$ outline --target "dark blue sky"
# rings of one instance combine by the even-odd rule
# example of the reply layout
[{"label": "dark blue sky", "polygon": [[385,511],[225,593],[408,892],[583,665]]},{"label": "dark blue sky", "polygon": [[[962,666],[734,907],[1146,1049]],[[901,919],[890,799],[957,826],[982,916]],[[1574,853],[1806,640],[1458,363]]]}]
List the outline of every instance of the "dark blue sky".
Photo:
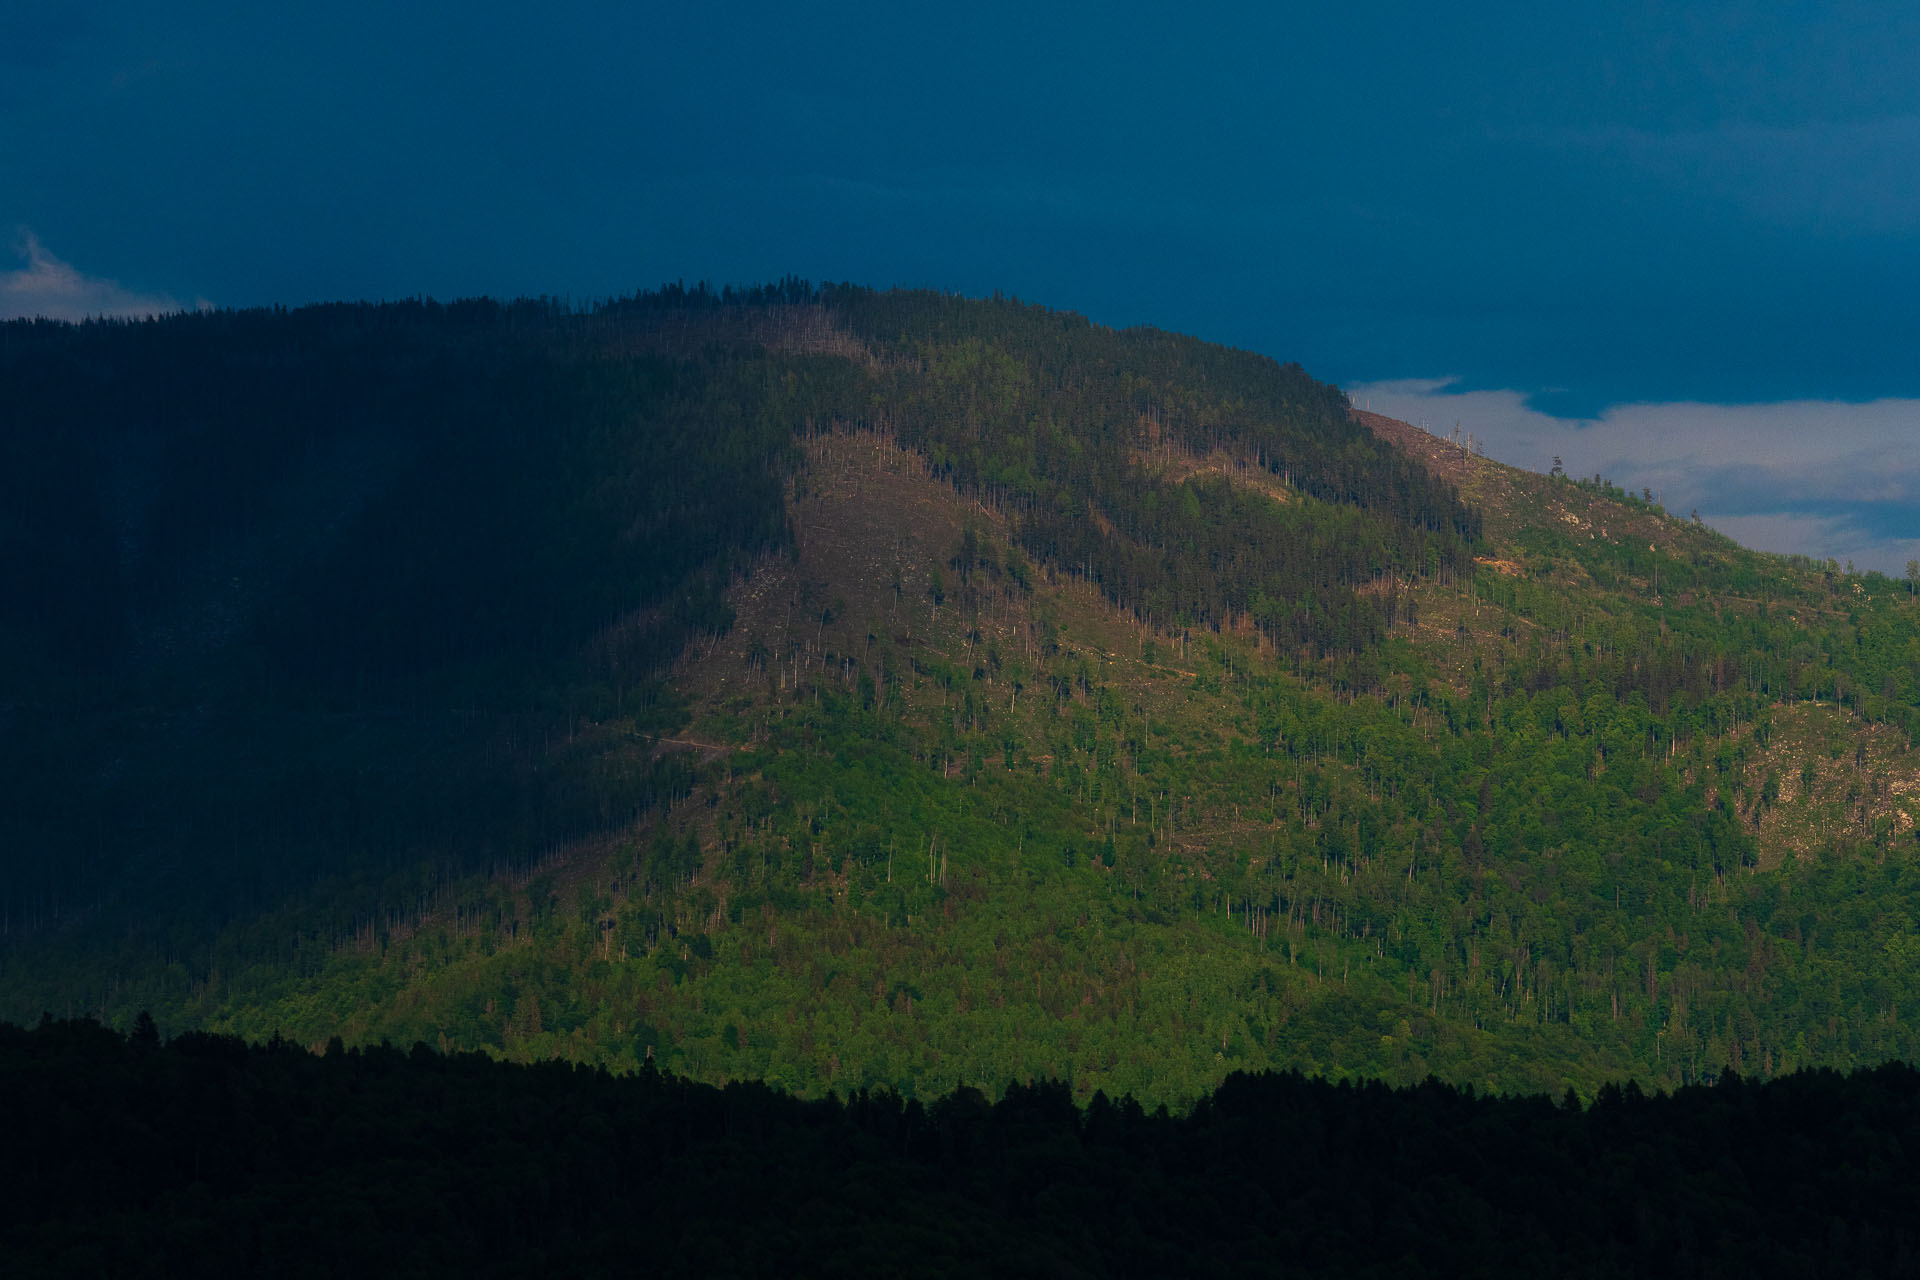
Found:
[{"label": "dark blue sky", "polygon": [[965,5],[917,16],[909,6],[593,5],[330,5],[289,17],[278,5],[73,3],[14,8],[0,24],[0,233],[18,228],[22,269],[0,280],[0,309],[208,300],[223,305],[371,296],[555,293],[586,299],[679,278],[745,282],[785,274],[1014,293],[1113,323],[1149,322],[1289,358],[1345,386],[1397,383],[1407,412],[1454,413],[1468,392],[1508,392],[1589,443],[1616,405],[1920,398],[1920,9],[1907,4],[1546,6],[1269,6]]}]

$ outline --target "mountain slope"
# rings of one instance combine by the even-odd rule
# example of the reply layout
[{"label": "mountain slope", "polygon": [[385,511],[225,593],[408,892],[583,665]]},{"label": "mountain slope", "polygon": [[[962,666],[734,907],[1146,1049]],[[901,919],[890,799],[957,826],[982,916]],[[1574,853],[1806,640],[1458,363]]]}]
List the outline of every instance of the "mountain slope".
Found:
[{"label": "mountain slope", "polygon": [[[700,1078],[762,1076],[808,1093],[884,1082],[922,1093],[1047,1075],[1152,1099],[1196,1098],[1235,1066],[1546,1088],[1914,1056],[1912,764],[1920,610],[1895,584],[1756,554],[1600,483],[1527,475],[1367,414],[1292,367],[1150,331],[1110,332],[1038,307],[791,285],[742,299],[656,294],[588,313],[490,311],[388,315],[374,367],[421,348],[492,366],[507,349],[539,394],[485,392],[507,458],[533,413],[552,454],[523,492],[503,469],[489,502],[414,524],[299,521],[309,549],[264,596],[309,619],[317,599],[372,660],[359,680],[287,679],[307,629],[232,628],[205,669],[147,662],[140,644],[67,658],[43,637],[76,626],[60,581],[38,583],[45,622],[8,633],[36,661],[10,700],[17,761],[36,722],[77,724],[37,783],[49,814],[14,831],[11,902],[41,903],[0,952],[0,992],[18,1017],[42,1004],[320,1042],[335,1033],[632,1066],[649,1053]],[[43,506],[11,535],[107,559],[127,510],[96,450],[58,471],[99,523]],[[364,313],[226,321],[271,353],[294,322],[323,332],[357,420],[400,424],[387,381],[353,382]],[[516,500],[554,549],[516,577],[446,551]],[[197,730],[183,698],[203,720],[249,717],[218,755],[186,757],[189,785],[216,760],[256,762],[240,784],[174,794],[158,762]],[[545,609],[547,641],[507,627],[439,650],[407,646],[434,629],[415,599],[473,600],[471,618]],[[282,499],[242,530],[199,529],[177,564],[225,564],[299,506]],[[345,502],[326,450],[293,449],[262,464],[282,488]],[[6,335],[10,349],[75,342],[110,364],[161,331],[140,327]],[[115,823],[76,866],[58,854],[83,801]],[[127,586],[177,610],[201,578],[178,570]],[[392,575],[376,546],[409,569],[364,599],[306,585]],[[388,494],[403,509],[438,476],[389,470]],[[141,700],[134,710],[85,699],[102,671]],[[252,831],[310,830],[297,861]],[[253,878],[244,894],[204,892],[234,865]],[[39,449],[24,412],[9,420],[9,448]],[[312,832],[310,786],[340,819]],[[225,340],[165,321],[188,349]],[[90,617],[146,615],[108,598]],[[696,501],[743,513],[718,526]],[[124,804],[130,787],[174,803]]]}]

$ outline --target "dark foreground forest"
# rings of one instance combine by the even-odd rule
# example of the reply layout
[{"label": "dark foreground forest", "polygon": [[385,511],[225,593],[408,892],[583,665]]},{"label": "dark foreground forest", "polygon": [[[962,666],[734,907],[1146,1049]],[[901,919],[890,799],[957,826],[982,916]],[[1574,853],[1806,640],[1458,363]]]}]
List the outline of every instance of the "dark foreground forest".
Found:
[{"label": "dark foreground forest", "polygon": [[635,1077],[561,1063],[528,1066],[426,1048],[307,1049],[192,1032],[165,1042],[145,1018],[126,1038],[89,1021],[44,1021],[33,1031],[0,1023],[0,1104],[8,1140],[0,1157],[0,1255],[13,1275],[748,1274],[1843,1276],[1912,1274],[1920,1262],[1915,1151],[1920,1145],[1920,1073],[1901,1065],[1845,1075],[1813,1069],[1759,1084],[1733,1075],[1668,1095],[1605,1087],[1594,1098],[1490,1097],[1432,1082],[1404,1089],[1331,1083],[1294,1074],[1234,1074],[1184,1115],[1097,1096],[1081,1109],[1064,1083],[1011,1084],[996,1103],[967,1088],[926,1106],[885,1091],[803,1101],[759,1084],[706,1085],[645,1068]]}]

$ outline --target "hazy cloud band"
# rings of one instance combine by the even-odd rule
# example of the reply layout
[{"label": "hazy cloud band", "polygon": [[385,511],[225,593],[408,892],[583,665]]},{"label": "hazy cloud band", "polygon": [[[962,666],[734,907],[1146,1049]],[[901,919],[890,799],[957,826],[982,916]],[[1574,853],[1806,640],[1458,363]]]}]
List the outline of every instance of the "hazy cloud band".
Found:
[{"label": "hazy cloud band", "polygon": [[1513,390],[1461,391],[1454,379],[1404,379],[1350,387],[1355,403],[1424,426],[1437,434],[1470,433],[1491,458],[1543,472],[1557,455],[1573,476],[1601,474],[1630,490],[1652,489],[1671,512],[1692,513],[1751,547],[1854,561],[1858,568],[1899,574],[1906,560],[1920,555],[1920,399],[1884,399],[1860,403],[1804,401],[1753,404],[1657,403],[1615,405],[1594,418],[1561,418],[1530,407],[1526,393]]},{"label": "hazy cloud band", "polygon": [[126,289],[115,281],[87,276],[46,250],[36,235],[23,229],[19,234],[15,249],[26,265],[15,271],[0,273],[0,320],[41,317],[55,320],[78,321],[91,318],[141,318],[183,310],[182,304],[165,294],[144,294]]}]

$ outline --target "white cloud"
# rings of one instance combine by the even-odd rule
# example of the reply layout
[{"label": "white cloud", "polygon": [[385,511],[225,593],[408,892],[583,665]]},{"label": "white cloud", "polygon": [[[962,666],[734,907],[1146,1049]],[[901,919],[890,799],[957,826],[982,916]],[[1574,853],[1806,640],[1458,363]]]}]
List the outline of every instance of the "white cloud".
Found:
[{"label": "white cloud", "polygon": [[1512,390],[1455,391],[1453,379],[1409,379],[1360,385],[1349,390],[1356,403],[1448,435],[1456,425],[1479,441],[1488,457],[1544,472],[1556,455],[1573,476],[1602,475],[1632,490],[1652,489],[1672,512],[1698,511],[1707,522],[1753,547],[1855,561],[1858,566],[1897,574],[1906,560],[1920,554],[1920,399],[1886,399],[1862,403],[1806,401],[1735,405],[1684,402],[1616,405],[1592,419],[1560,418],[1529,407],[1525,394]]},{"label": "white cloud", "polygon": [[1711,521],[1714,527],[1743,544],[1769,550],[1798,551],[1844,562],[1852,561],[1860,569],[1878,569],[1892,576],[1902,576],[1906,560],[1920,558],[1920,537],[1895,538],[1877,537],[1846,517],[1789,512],[1715,517]]},{"label": "white cloud", "polygon": [[183,310],[181,302],[163,294],[142,294],[125,288],[115,281],[89,277],[47,251],[34,233],[22,230],[16,248],[26,265],[21,269],[0,274],[0,320],[37,317],[73,321],[95,317],[141,318]]}]

